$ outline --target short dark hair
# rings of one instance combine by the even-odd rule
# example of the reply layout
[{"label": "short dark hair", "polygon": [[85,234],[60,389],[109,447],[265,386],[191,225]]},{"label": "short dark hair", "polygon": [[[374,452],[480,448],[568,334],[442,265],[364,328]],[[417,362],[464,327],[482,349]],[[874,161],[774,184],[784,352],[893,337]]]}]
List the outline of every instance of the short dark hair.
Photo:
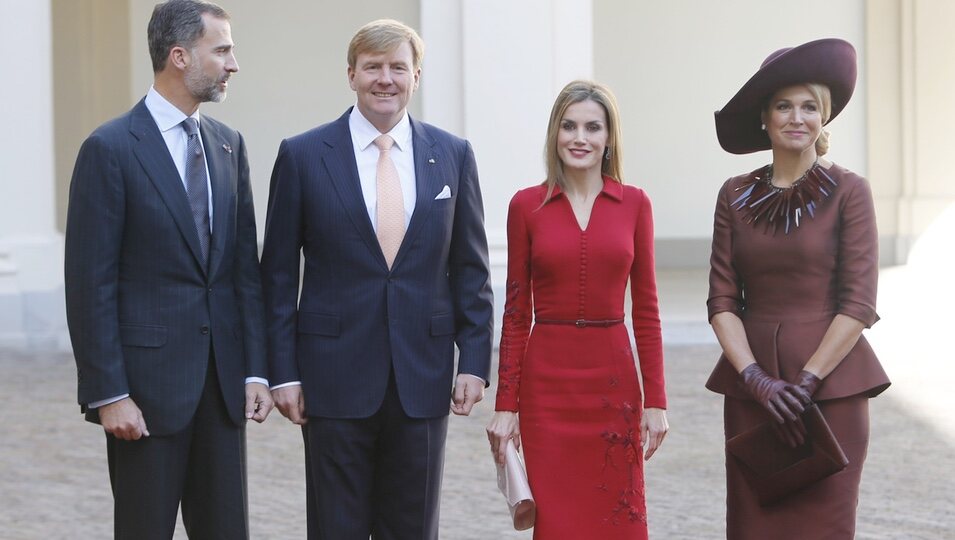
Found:
[{"label": "short dark hair", "polygon": [[230,18],[226,11],[216,4],[199,0],[169,0],[155,5],[147,30],[148,45],[154,73],[161,72],[165,67],[166,61],[172,48],[176,46],[191,48],[195,45],[196,41],[204,35],[205,28],[202,16],[207,14],[220,19],[229,20]]}]

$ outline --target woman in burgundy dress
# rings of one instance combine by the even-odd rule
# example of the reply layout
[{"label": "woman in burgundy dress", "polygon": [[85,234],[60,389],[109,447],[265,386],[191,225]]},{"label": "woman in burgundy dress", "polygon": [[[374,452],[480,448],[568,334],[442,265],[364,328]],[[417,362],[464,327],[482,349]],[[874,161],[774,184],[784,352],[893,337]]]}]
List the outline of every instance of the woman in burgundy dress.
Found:
[{"label": "woman in burgundy dress", "polygon": [[736,155],[772,149],[772,164],[725,181],[716,205],[708,306],[710,321],[724,351],[706,386],[724,396],[724,419],[726,439],[772,418],[781,439],[795,447],[805,435],[798,416],[806,405],[816,402],[850,462],[847,468],[773,504],[761,507],[734,456],[727,456],[727,537],[731,539],[853,539],[860,480],[869,434],[868,399],[888,388],[889,380],[861,332],[878,320],[875,307],[878,266],[878,238],[871,190],[867,180],[822,157],[828,150],[828,135],[822,128],[845,107],[854,89],[856,74],[855,51],[849,43],[836,39],[823,39],[773,53],[756,73],[715,117],[721,147]]},{"label": "woman in burgundy dress", "polygon": [[[604,86],[588,81],[573,81],[560,92],[551,112],[545,147],[547,180],[541,185],[521,190],[511,200],[508,216],[508,262],[507,293],[501,342],[496,412],[487,429],[495,457],[503,464],[505,442],[510,438],[523,447],[529,481],[538,508],[534,539],[636,539],[648,537],[642,463],[659,447],[667,431],[662,344],[655,279],[651,204],[644,190],[622,184],[619,117],[614,97]],[[632,303],[632,317],[644,392],[640,388],[630,337],[624,323],[624,301],[629,280]]]}]

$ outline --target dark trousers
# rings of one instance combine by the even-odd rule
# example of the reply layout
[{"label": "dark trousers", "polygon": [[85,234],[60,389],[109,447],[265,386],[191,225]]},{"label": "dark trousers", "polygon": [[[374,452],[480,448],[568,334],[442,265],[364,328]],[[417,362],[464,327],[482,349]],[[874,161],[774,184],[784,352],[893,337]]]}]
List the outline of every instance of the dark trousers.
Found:
[{"label": "dark trousers", "polygon": [[193,419],[185,429],[172,435],[144,437],[137,441],[124,441],[107,434],[107,447],[110,478],[114,499],[114,534],[116,539],[165,540],[173,538],[178,510],[181,502],[184,525],[190,539],[237,539],[248,538],[245,428],[236,426],[228,416],[219,386],[213,359],[210,358],[202,397]]},{"label": "dark trousers", "polygon": [[382,405],[374,416],[360,419],[338,419],[311,416],[303,429],[306,456],[308,539],[313,540],[366,540],[371,536],[376,540],[429,540],[438,538],[439,505],[448,417],[420,419],[408,417],[402,408],[392,373]]}]

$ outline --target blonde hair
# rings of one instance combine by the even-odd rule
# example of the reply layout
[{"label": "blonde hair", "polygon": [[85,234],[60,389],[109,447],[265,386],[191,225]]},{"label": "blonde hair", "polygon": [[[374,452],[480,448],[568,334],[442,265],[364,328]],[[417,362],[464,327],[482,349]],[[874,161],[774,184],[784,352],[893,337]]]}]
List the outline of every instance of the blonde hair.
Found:
[{"label": "blonde hair", "polygon": [[613,93],[605,86],[593,81],[585,80],[574,80],[566,85],[557,96],[550,115],[545,142],[544,155],[547,176],[545,183],[548,189],[545,201],[552,195],[555,186],[559,185],[563,189],[567,189],[563,169],[563,164],[558,154],[557,140],[561,122],[569,106],[578,103],[589,100],[601,106],[606,114],[608,135],[606,151],[609,151],[609,158],[602,160],[601,173],[622,184],[622,157],[620,119],[618,107]]},{"label": "blonde hair", "polygon": [[413,67],[416,70],[420,68],[424,52],[424,42],[414,29],[398,21],[390,19],[379,19],[366,24],[357,31],[350,42],[347,53],[348,66],[353,69],[356,67],[357,57],[363,53],[381,53],[391,51],[405,42],[409,43],[412,51]]},{"label": "blonde hair", "polygon": [[[817,83],[809,83],[805,85],[814,98],[820,106],[821,122],[824,127],[831,118],[831,93],[829,88],[825,85]],[[829,130],[821,129],[820,134],[815,143],[816,153],[819,157],[825,155],[829,149]]]}]

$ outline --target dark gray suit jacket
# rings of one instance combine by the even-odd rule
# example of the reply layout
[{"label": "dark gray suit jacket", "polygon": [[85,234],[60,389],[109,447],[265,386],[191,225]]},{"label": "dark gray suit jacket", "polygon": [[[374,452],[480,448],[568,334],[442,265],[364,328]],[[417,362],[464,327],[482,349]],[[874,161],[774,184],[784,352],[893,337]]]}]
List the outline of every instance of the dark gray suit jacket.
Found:
[{"label": "dark gray suit jacket", "polygon": [[[142,410],[151,435],[175,433],[189,422],[198,404],[212,350],[222,391],[232,422],[244,424],[244,386],[246,376],[267,377],[261,286],[258,270],[256,230],[245,145],[239,133],[207,116],[202,116],[201,129],[213,194],[213,229],[208,268],[201,264],[198,238],[183,184],[160,132],[142,100],[131,111],[97,128],[81,146],[72,178],[66,231],[65,278],[68,322],[78,371],[78,401],[82,405],[128,393]],[[95,411],[88,412],[88,419],[97,421]]]}]

